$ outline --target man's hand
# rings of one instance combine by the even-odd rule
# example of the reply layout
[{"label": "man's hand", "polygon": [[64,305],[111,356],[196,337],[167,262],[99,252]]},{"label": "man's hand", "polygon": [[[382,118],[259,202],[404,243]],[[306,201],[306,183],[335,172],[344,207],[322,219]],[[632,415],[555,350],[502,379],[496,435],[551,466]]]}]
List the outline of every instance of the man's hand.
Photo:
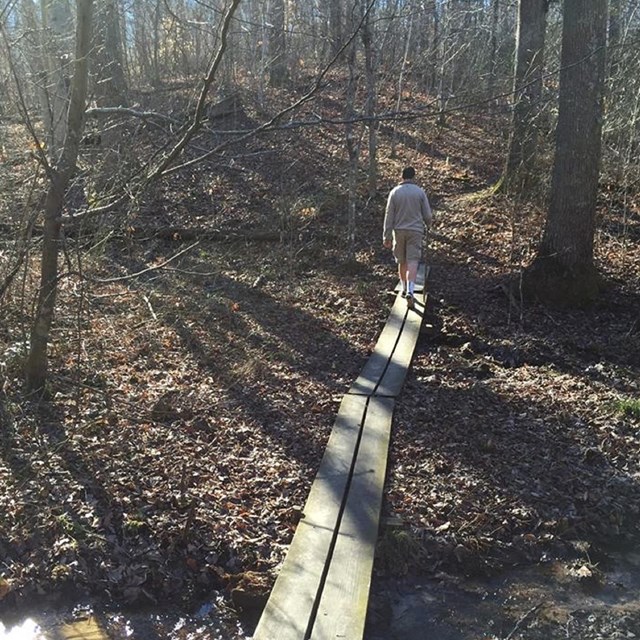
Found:
[{"label": "man's hand", "polygon": [[383,246],[388,249],[392,248],[392,241],[390,240],[386,240],[383,242]]}]

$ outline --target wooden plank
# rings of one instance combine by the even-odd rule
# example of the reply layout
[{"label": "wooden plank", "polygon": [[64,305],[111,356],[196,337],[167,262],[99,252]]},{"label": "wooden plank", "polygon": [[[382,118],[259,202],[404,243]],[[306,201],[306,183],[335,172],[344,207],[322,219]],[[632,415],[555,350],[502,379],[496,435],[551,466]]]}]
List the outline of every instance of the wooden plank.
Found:
[{"label": "wooden plank", "polygon": [[386,324],[377,341],[373,352],[365,364],[360,374],[349,390],[348,394],[372,395],[380,380],[390,359],[403,326],[407,311],[406,302],[399,294],[395,301]]},{"label": "wooden plank", "polygon": [[407,313],[399,339],[392,353],[387,367],[375,391],[376,395],[396,397],[400,394],[414,353],[424,316],[424,299],[422,295],[417,295],[414,309]]},{"label": "wooden plank", "polygon": [[109,637],[96,618],[92,616],[90,617],[65,624],[54,634],[63,640],[109,640]]},{"label": "wooden plank", "polygon": [[303,640],[308,629],[329,554],[334,533],[347,486],[367,401],[367,397],[346,395],[342,402],[319,469],[313,484],[299,524],[269,599],[254,635],[254,640]]},{"label": "wooden plank", "polygon": [[[349,394],[371,395],[375,393],[379,395],[398,395],[404,380],[401,371],[395,372],[404,363],[408,367],[411,357],[408,361],[404,355],[397,361],[392,357],[400,335],[404,330],[404,324],[407,317],[406,300],[398,294],[391,310],[389,318],[375,346],[372,354],[358,377],[349,390]],[[429,266],[419,265],[416,283],[423,291],[429,272]],[[416,299],[418,311],[424,312],[423,295],[417,292]],[[410,318],[413,333],[416,318]],[[382,390],[380,388],[383,377],[385,381]],[[410,341],[405,348],[410,348]],[[387,373],[391,367],[392,373]]]},{"label": "wooden plank", "polygon": [[[405,299],[398,295],[372,355],[341,404],[319,471],[313,484],[301,519],[267,605],[254,635],[254,640],[307,640],[310,629],[317,640],[333,638],[362,638],[364,627],[378,525],[394,400],[400,392],[418,337],[424,309],[421,295],[416,296],[416,309],[408,312]],[[419,274],[423,283],[428,275],[427,268]],[[360,447],[356,452],[361,431]]]},{"label": "wooden plank", "polygon": [[339,532],[311,636],[312,640],[362,640],[364,631],[383,493],[394,403],[394,399],[373,397],[369,404],[348,497],[340,525]]}]

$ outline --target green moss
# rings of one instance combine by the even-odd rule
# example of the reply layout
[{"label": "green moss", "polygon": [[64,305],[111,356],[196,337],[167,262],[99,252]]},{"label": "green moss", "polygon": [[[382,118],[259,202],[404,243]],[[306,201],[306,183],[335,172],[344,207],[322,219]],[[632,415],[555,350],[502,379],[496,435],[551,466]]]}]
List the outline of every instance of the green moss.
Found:
[{"label": "green moss", "polygon": [[424,551],[422,545],[408,529],[394,527],[386,530],[379,540],[376,552],[377,562],[380,569],[387,574],[398,576],[406,575],[411,568],[420,564]]},{"label": "green moss", "polygon": [[629,417],[640,418],[640,399],[622,399],[616,402],[616,407],[617,411],[624,415]]}]

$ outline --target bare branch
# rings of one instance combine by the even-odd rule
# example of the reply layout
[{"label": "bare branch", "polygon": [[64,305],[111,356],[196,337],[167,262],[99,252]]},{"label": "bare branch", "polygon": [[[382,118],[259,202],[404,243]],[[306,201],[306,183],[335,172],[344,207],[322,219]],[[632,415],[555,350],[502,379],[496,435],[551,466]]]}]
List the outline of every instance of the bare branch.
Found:
[{"label": "bare branch", "polygon": [[135,273],[113,278],[103,279],[91,278],[87,278],[92,282],[104,284],[123,281],[135,278],[150,272],[161,269],[200,244],[200,241],[196,241],[160,264],[147,268]]},{"label": "bare branch", "polygon": [[222,27],[220,45],[204,81],[197,104],[195,113],[191,124],[182,137],[173,147],[148,174],[144,183],[148,184],[154,181],[164,173],[166,169],[183,151],[200,127],[207,96],[212,83],[216,75],[227,47],[229,27],[234,14],[241,0],[233,0],[225,16]]},{"label": "bare branch", "polygon": [[53,179],[53,170],[48,161],[41,142],[36,132],[28,111],[27,103],[22,90],[22,85],[13,59],[11,45],[8,38],[4,24],[0,21],[0,30],[6,50],[7,59],[12,76],[15,84],[19,99],[18,104],[18,109],[35,145],[37,157],[49,179]]},{"label": "bare branch", "polygon": [[198,163],[218,153],[226,147],[243,141],[264,132],[274,129],[275,125],[285,117],[312,99],[322,87],[322,83],[327,74],[336,62],[348,48],[359,32],[361,27],[373,8],[376,0],[371,0],[356,27],[348,39],[320,73],[311,89],[299,99],[279,112],[268,121],[233,140],[221,144],[212,150],[194,159],[168,169],[168,162],[164,168],[164,175],[171,174]]},{"label": "bare branch", "polygon": [[161,120],[173,123],[174,124],[181,125],[184,124],[164,114],[146,111],[139,111],[132,108],[122,107],[94,107],[86,110],[84,114],[88,117],[108,116],[121,117],[132,117],[144,120]]}]

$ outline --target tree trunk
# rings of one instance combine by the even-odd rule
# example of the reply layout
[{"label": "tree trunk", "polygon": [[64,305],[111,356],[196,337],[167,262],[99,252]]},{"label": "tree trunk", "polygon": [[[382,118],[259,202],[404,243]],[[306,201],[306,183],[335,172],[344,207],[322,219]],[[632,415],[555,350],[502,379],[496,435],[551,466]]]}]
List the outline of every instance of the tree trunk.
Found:
[{"label": "tree trunk", "polygon": [[338,53],[342,45],[343,34],[342,29],[342,0],[329,0],[329,35],[331,47],[331,55],[334,56]]},{"label": "tree trunk", "polygon": [[138,65],[138,73],[144,81],[152,83],[152,65],[149,55],[150,45],[147,27],[147,15],[145,7],[144,0],[135,0],[133,6],[133,27],[136,58]]},{"label": "tree trunk", "polygon": [[621,56],[618,49],[621,39],[622,2],[622,0],[610,0],[608,38],[608,49],[609,77],[612,78],[616,76],[619,70],[619,64]]},{"label": "tree trunk", "polygon": [[490,42],[488,81],[487,91],[489,100],[491,100],[490,105],[493,109],[495,106],[494,97],[496,93],[497,59],[498,43],[498,31],[500,7],[500,0],[492,0],[491,13]]},{"label": "tree trunk", "polygon": [[[396,113],[399,113],[402,105],[402,98],[404,87],[404,75],[408,63],[409,53],[409,49],[411,42],[413,19],[413,14],[411,14],[409,18],[409,23],[405,38],[405,47],[401,67],[398,78],[396,108]],[[392,135],[390,157],[395,158],[396,156],[396,150],[398,134],[398,128],[394,126]]]},{"label": "tree trunk", "polygon": [[448,58],[450,54],[450,46],[451,18],[450,11],[451,9],[450,0],[444,0],[441,7],[440,22],[439,46],[438,53],[439,57],[438,64],[438,99],[440,107],[437,121],[439,126],[444,126],[446,123],[446,109],[449,98],[449,91],[446,86],[446,82],[448,70]]},{"label": "tree trunk", "polygon": [[537,177],[536,158],[538,139],[538,126],[535,120],[540,111],[547,6],[549,0],[520,0],[519,8],[514,87],[514,102],[509,149],[501,187],[505,192],[525,198],[534,185]]},{"label": "tree trunk", "polygon": [[345,140],[349,161],[349,165],[347,178],[348,192],[347,235],[348,244],[347,249],[349,259],[353,259],[355,254],[356,219],[357,204],[356,203],[360,144],[357,135],[356,126],[353,121],[356,114],[355,104],[357,92],[358,72],[356,64],[357,56],[357,40],[353,40],[348,49],[347,54],[349,77],[346,91],[345,108]]},{"label": "tree trunk", "polygon": [[286,83],[288,75],[286,49],[286,34],[285,11],[285,4],[284,0],[273,0],[271,20],[272,22],[270,42],[271,46],[270,83],[272,86],[281,87]]},{"label": "tree trunk", "polygon": [[73,23],[68,3],[61,0],[41,0],[41,9],[43,29],[46,35],[43,50],[44,59],[41,92],[41,106],[46,133],[50,159],[55,163],[64,143],[65,127],[65,118],[69,95],[66,57],[70,50],[68,39],[72,33]]},{"label": "tree trunk", "polygon": [[[362,38],[365,57],[366,101],[365,110],[366,116],[370,119],[368,123],[368,197],[374,197],[377,190],[377,126],[373,119],[375,115],[377,106],[376,103],[376,70],[375,55],[373,47],[373,36],[371,26],[373,8],[370,13],[366,15],[362,30]],[[363,2],[363,11],[367,11],[366,2]]]},{"label": "tree trunk", "polygon": [[123,48],[119,23],[118,4],[116,0],[103,0],[96,12],[96,53],[95,57],[97,69],[96,76],[96,101],[98,106],[105,107],[128,106],[127,89],[127,84],[124,73]]},{"label": "tree trunk", "polygon": [[58,282],[58,257],[60,245],[61,216],[66,190],[75,171],[80,141],[82,135],[88,78],[88,58],[91,47],[92,0],[77,0],[76,47],[74,69],[64,145],[59,162],[52,172],[51,180],[44,204],[44,231],[41,270],[41,281],[34,323],[31,334],[30,347],[25,373],[28,388],[32,391],[42,390],[47,380],[47,356],[50,333],[53,321]]},{"label": "tree trunk", "polygon": [[564,306],[583,306],[592,302],[598,294],[600,280],[593,262],[595,215],[601,153],[602,99],[604,86],[607,15],[607,0],[565,0],[563,24],[560,83],[559,116],[556,134],[556,152],[552,180],[551,200],[543,236],[535,260],[525,273],[525,290],[548,304]]}]

